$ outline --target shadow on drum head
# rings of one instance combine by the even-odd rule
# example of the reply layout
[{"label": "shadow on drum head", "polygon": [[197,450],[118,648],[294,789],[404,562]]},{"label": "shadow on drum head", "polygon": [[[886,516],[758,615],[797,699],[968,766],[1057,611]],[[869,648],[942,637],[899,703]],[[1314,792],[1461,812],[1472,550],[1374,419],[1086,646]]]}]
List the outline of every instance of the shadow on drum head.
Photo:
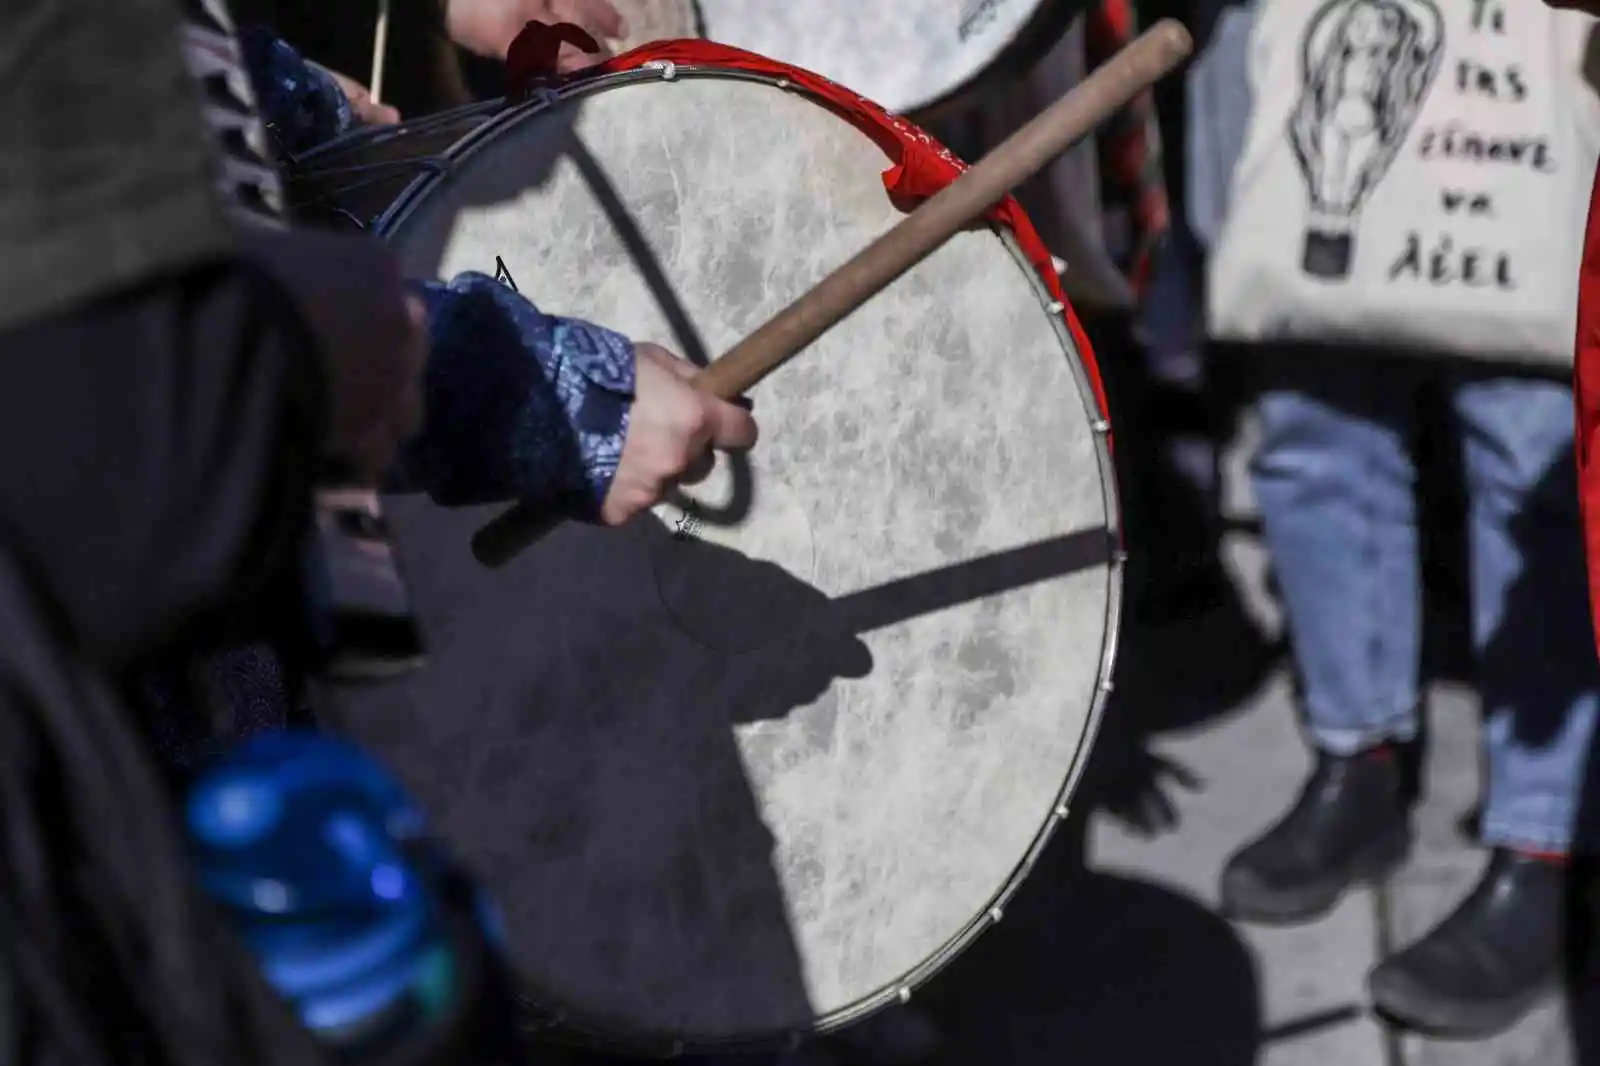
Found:
[{"label": "shadow on drum head", "polygon": [[[732,726],[780,719],[804,707],[801,751],[775,747],[759,757],[799,762],[833,744],[837,707],[826,697],[835,678],[864,676],[873,666],[867,647],[846,630],[824,596],[772,566],[711,545],[674,544],[667,528],[647,517],[622,530],[563,527],[510,568],[485,572],[464,555],[467,533],[482,521],[482,509],[447,511],[404,497],[391,510],[434,654],[431,668],[400,684],[336,693],[344,726],[392,765],[431,813],[437,829],[480,876],[505,914],[514,960],[538,1006],[569,1011],[574,1026],[631,1047],[665,1034],[804,1028],[814,1020],[791,927],[791,906],[773,865],[774,838],[763,820]],[[792,624],[780,641],[731,657],[692,640],[663,612],[650,568],[659,551],[673,548],[693,552],[685,578],[705,594],[679,588],[676,598],[710,621],[722,610],[736,626]],[[756,599],[769,606],[765,613],[738,609]]]},{"label": "shadow on drum head", "polygon": [[[701,368],[709,366],[713,357],[661,263],[634,217],[624,204],[601,164],[573,134],[568,135],[568,156],[579,170],[619,239],[628,252],[672,332],[676,352]],[[697,507],[697,519],[712,525],[731,527],[748,517],[754,496],[753,472],[747,453],[735,452],[725,454],[732,480],[732,493],[727,503],[717,508]]]},{"label": "shadow on drum head", "polygon": [[[647,517],[619,530],[564,526],[504,570],[486,571],[462,548],[485,509],[443,510],[416,498],[391,497],[391,516],[433,652],[430,667],[399,683],[333,693],[343,725],[396,770],[504,910],[513,962],[541,1007],[564,1011],[573,1027],[625,1047],[648,1048],[652,1039],[680,1037],[693,1046],[808,1029],[815,1023],[794,927],[826,910],[822,847],[830,803],[801,805],[801,821],[768,827],[762,789],[792,787],[809,764],[846,744],[838,679],[865,677],[875,665],[861,634],[995,591],[1106,563],[1111,549],[1104,530],[1081,532],[833,599],[775,566],[711,544],[677,541],[664,525]],[[781,859],[774,855],[775,828],[787,843]],[[663,568],[664,552],[682,564]]]},{"label": "shadow on drum head", "polygon": [[[486,102],[426,115],[391,126],[361,127],[284,163],[290,201],[299,220],[312,224],[371,230],[378,227],[389,210],[413,201],[416,193],[433,185],[429,176],[448,175],[456,163],[458,146],[494,122],[505,110],[497,102]],[[525,187],[539,187],[550,179],[552,168],[526,170],[521,176]],[[412,270],[412,276],[436,276],[437,259],[424,271]]]}]

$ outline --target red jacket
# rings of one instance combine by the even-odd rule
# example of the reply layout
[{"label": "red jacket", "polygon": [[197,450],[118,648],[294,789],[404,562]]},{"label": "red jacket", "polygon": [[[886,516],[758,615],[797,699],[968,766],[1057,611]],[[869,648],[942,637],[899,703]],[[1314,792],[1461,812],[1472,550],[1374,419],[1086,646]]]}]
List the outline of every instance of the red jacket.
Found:
[{"label": "red jacket", "polygon": [[[1575,350],[1574,390],[1576,411],[1576,455],[1581,513],[1586,549],[1592,617],[1596,624],[1597,644],[1600,644],[1600,468],[1596,464],[1600,442],[1600,170],[1597,171],[1588,217],[1580,278]],[[1551,7],[1575,9],[1600,17],[1600,0],[1547,0]]]},{"label": "red jacket", "polygon": [[1600,640],[1600,171],[1597,172],[1589,210],[1580,277],[1576,340],[1574,386],[1576,410],[1576,456],[1580,501],[1584,531],[1592,612]]}]

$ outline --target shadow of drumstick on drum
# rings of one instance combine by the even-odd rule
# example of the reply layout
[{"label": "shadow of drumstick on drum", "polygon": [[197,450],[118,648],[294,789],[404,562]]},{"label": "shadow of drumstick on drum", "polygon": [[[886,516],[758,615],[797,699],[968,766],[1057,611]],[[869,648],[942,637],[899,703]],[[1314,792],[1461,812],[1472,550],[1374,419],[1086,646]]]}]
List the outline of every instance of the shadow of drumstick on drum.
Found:
[{"label": "shadow of drumstick on drum", "polygon": [[574,133],[567,138],[566,154],[581,174],[596,202],[630,257],[671,331],[678,353],[701,368],[709,365],[712,357],[681,298],[636,219],[623,202],[615,186],[600,163]]},{"label": "shadow of drumstick on drum", "polygon": [[[586,146],[576,128],[583,101],[579,96],[574,104],[551,112],[529,113],[523,136],[499,138],[481,150],[492,164],[479,166],[452,179],[452,196],[435,198],[426,217],[412,221],[406,244],[410,269],[438,275],[449,247],[459,239],[458,222],[489,209],[507,208],[547,183],[558,168],[568,161],[578,173],[591,203],[604,218],[629,267],[643,284],[647,297],[670,336],[635,335],[636,340],[657,340],[703,369],[712,361],[710,351],[663,263],[661,251],[653,246],[603,166]],[[720,505],[698,507],[698,519],[710,525],[731,526],[747,516],[754,500],[753,474],[747,457],[731,453],[727,458],[732,490]],[[574,298],[571,306],[551,305],[541,291],[539,264],[513,261],[507,266],[520,291],[546,312],[583,318],[596,315],[589,302]],[[507,252],[521,242],[538,246],[537,234],[511,233],[496,248]],[[490,273],[496,272],[495,252],[485,248],[471,268]],[[619,327],[621,323],[600,320],[600,326]],[[508,220],[526,224],[527,218],[507,216]],[[449,202],[451,210],[437,206]]]},{"label": "shadow of drumstick on drum", "polygon": [[[632,261],[672,334],[672,345],[680,355],[703,369],[711,363],[712,356],[684,303],[634,216],[628,209],[600,163],[574,133],[567,136],[567,154],[582,175],[592,194]],[[697,506],[697,518],[712,525],[731,526],[748,516],[754,495],[753,472],[748,456],[742,453],[727,453],[726,460],[732,480],[732,490],[727,502],[717,507]]]}]

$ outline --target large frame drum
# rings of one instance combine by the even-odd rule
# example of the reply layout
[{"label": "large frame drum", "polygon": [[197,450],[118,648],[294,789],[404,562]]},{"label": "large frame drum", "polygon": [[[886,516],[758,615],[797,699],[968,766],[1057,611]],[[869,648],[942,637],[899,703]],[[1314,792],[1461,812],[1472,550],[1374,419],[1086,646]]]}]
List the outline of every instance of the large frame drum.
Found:
[{"label": "large frame drum", "polygon": [[[532,1015],[598,1042],[666,1052],[775,1041],[836,1028],[909,994],[996,920],[1066,810],[1110,684],[1120,593],[1117,509],[1106,427],[1063,312],[1006,232],[984,225],[961,233],[753,392],[763,442],[678,499],[619,531],[568,524],[498,571],[474,562],[468,540],[495,509],[444,510],[414,496],[387,501],[432,657],[430,667],[397,684],[328,693],[335,719],[395,768],[499,902]],[[414,277],[497,271],[548,312],[585,317],[702,360],[746,334],[903,217],[884,190],[885,153],[848,118],[774,73],[667,64],[592,78],[517,108],[477,108],[331,147],[295,186],[304,198],[328,200],[393,243]]]}]

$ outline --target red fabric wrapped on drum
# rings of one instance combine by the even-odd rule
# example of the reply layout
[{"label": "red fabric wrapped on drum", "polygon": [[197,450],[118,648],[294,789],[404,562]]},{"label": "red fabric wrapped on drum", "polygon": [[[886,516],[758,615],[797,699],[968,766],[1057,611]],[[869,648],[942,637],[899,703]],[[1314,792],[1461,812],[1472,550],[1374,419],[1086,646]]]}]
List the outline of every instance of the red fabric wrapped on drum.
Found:
[{"label": "red fabric wrapped on drum", "polygon": [[1597,173],[1588,219],[1580,277],[1575,356],[1576,461],[1585,541],[1592,612],[1597,626],[1597,642],[1600,642],[1600,462],[1600,377],[1600,173]]}]

